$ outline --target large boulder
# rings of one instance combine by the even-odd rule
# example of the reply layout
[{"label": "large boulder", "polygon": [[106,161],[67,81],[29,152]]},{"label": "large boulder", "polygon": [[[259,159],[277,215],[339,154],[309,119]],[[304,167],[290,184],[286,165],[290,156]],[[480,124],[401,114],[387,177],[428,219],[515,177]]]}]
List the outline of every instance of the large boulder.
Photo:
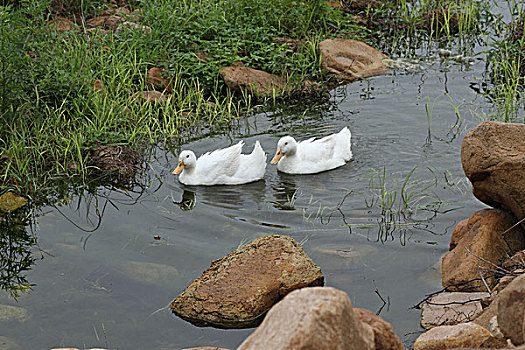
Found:
[{"label": "large boulder", "polygon": [[324,277],[319,267],[306,255],[301,246],[293,239],[286,236],[273,235],[257,239],[233,252],[223,258],[213,262],[209,268],[177,297],[171,304],[172,311],[180,317],[197,325],[202,326],[210,325],[223,328],[238,328],[251,327],[259,324],[264,313],[287,294],[293,290],[309,286],[322,286],[324,282]]},{"label": "large boulder", "polygon": [[481,300],[488,297],[489,293],[482,292],[472,293],[453,292],[451,293],[440,293],[427,300],[422,306],[421,311],[421,326],[426,329],[430,329],[434,327],[445,325],[454,325],[460,323],[471,321],[483,311]]},{"label": "large boulder", "polygon": [[381,317],[370,311],[365,309],[357,308],[353,308],[354,311],[361,321],[369,325],[372,329],[374,334],[375,346],[375,350],[404,350],[405,348],[403,343],[400,339],[395,333],[391,324],[382,319]]},{"label": "large boulder", "polygon": [[362,42],[349,39],[327,39],[318,44],[321,55],[321,68],[330,73],[337,75],[340,79],[353,80],[372,76],[385,74],[387,71],[387,67],[382,61],[386,56],[370,46]]},{"label": "large boulder", "polygon": [[436,350],[460,348],[475,348],[482,347],[484,343],[488,342],[492,337],[488,330],[476,324],[470,322],[451,326],[441,326],[433,328],[419,336],[414,344],[414,350]]},{"label": "large boulder", "polygon": [[351,301],[346,293],[330,287],[316,287],[314,288],[305,288],[292,292],[270,310],[261,325],[239,346],[236,350],[304,350],[308,349],[353,350],[374,350],[374,334],[370,326],[361,322],[352,308]]},{"label": "large boulder", "polygon": [[525,248],[525,232],[519,225],[509,230],[515,223],[514,217],[506,211],[495,209],[485,209],[475,212],[467,223],[458,225],[455,230],[461,230],[466,232],[458,233],[454,232],[452,237],[461,237],[455,247],[442,258],[442,285],[451,291],[486,291],[486,287],[480,277],[480,270],[483,274],[486,282],[490,287],[495,283],[491,272],[495,265],[501,265],[506,258],[521,249]]},{"label": "large boulder", "polygon": [[[512,211],[518,220],[525,219],[525,124],[515,124],[491,121],[482,123],[466,134],[463,140],[461,154],[462,165],[466,175],[473,184],[473,193],[480,201],[497,208],[505,208]],[[523,225],[525,229],[525,221]]]},{"label": "large boulder", "polygon": [[280,95],[300,91],[310,90],[313,84],[311,81],[306,81],[298,86],[289,82],[283,77],[247,67],[241,66],[230,66],[220,70],[220,73],[229,89],[233,92],[236,93],[246,90],[262,97],[276,95]]},{"label": "large boulder", "polygon": [[520,345],[525,343],[525,334],[524,330],[525,324],[525,275],[521,275],[516,278],[505,288],[501,292],[499,296],[497,318],[499,327],[502,333],[511,340],[514,345]]}]

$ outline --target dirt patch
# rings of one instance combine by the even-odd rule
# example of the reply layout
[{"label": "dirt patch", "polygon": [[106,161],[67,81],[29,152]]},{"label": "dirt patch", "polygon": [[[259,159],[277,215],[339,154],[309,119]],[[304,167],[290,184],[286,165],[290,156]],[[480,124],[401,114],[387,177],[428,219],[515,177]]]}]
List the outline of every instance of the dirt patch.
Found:
[{"label": "dirt patch", "polygon": [[92,176],[109,178],[118,182],[127,180],[134,177],[142,168],[142,156],[136,151],[124,146],[116,145],[102,145],[98,144],[94,149],[90,151],[88,159],[88,167]]}]

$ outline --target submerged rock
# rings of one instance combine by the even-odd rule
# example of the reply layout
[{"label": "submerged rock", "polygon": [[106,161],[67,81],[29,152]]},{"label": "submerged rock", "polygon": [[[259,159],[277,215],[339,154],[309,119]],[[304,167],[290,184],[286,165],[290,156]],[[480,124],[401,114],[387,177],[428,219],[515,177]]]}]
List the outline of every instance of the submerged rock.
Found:
[{"label": "submerged rock", "polygon": [[151,284],[164,284],[174,280],[178,275],[178,270],[174,267],[169,265],[147,262],[131,261],[127,261],[117,267],[129,277],[134,280]]},{"label": "submerged rock", "polygon": [[499,298],[497,319],[500,330],[506,337],[510,338],[514,345],[520,345],[525,343],[525,275],[521,275],[516,278],[506,287],[501,292]]},{"label": "submerged rock", "polygon": [[470,322],[451,326],[441,326],[433,328],[419,336],[414,344],[414,350],[429,350],[463,348],[476,348],[480,347],[492,337],[488,330],[476,324]]},{"label": "submerged rock", "polygon": [[261,325],[239,346],[237,350],[256,350],[261,349],[284,350],[321,349],[370,350],[375,349],[374,334],[370,326],[360,321],[358,315],[354,312],[350,299],[346,293],[330,287],[315,287],[313,288],[305,288],[292,292],[270,310]]},{"label": "submerged rock", "polygon": [[287,294],[293,290],[309,286],[319,286],[324,284],[324,277],[320,269],[306,254],[296,241],[286,236],[273,235],[257,239],[222,258],[212,263],[209,269],[205,272],[179,295],[170,305],[173,312],[180,317],[199,326],[214,326],[224,328],[238,328],[251,327],[258,324],[266,311]]},{"label": "submerged rock", "polygon": [[473,320],[483,310],[481,302],[482,299],[489,297],[489,293],[480,292],[474,293],[469,293],[454,292],[450,293],[440,293],[427,300],[422,306],[421,313],[421,326],[426,329],[444,325],[453,325]]},{"label": "submerged rock", "polygon": [[0,350],[18,350],[22,349],[15,341],[9,338],[4,336],[0,336]]},{"label": "submerged rock", "polygon": [[0,304],[0,322],[10,322],[14,321],[21,322],[25,322],[29,320],[31,316],[27,310],[21,307],[2,304]]},{"label": "submerged rock", "polygon": [[[462,142],[461,157],[463,168],[466,175],[472,183],[474,196],[484,203],[497,208],[505,208],[513,212],[518,220],[525,218],[525,124],[515,124],[489,121],[482,123],[466,134]],[[525,221],[521,224],[525,229]]]},{"label": "submerged rock", "polygon": [[494,209],[486,209],[475,212],[467,223],[460,223],[454,231],[453,236],[457,242],[455,247],[442,258],[442,285],[451,291],[486,291],[486,287],[480,277],[478,267],[487,268],[482,271],[489,287],[493,286],[495,281],[490,271],[497,265],[501,265],[508,256],[519,250],[525,248],[525,232],[519,225],[508,231],[515,223],[514,217],[505,211]]},{"label": "submerged rock", "polygon": [[28,200],[24,197],[19,196],[10,191],[5,193],[0,196],[0,211],[8,212],[9,211],[14,211],[28,204]]},{"label": "submerged rock", "polygon": [[403,350],[405,349],[404,345],[400,339],[395,333],[391,324],[382,319],[381,317],[370,311],[365,309],[357,308],[353,309],[361,321],[369,325],[372,329],[374,334],[375,346],[375,350]]},{"label": "submerged rock", "polygon": [[321,68],[330,73],[337,75],[340,79],[353,80],[372,76],[386,74],[387,68],[383,61],[386,56],[370,46],[362,42],[349,39],[329,39],[322,41],[319,45],[319,49],[321,53]]}]

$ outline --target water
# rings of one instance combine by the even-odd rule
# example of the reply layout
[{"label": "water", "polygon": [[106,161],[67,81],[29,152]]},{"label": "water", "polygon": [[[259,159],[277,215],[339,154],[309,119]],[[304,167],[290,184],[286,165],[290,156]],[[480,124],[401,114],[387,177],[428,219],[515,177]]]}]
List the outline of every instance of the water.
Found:
[{"label": "water", "polygon": [[[15,301],[2,294],[0,304],[15,305],[26,309],[31,317],[26,321],[0,319],[1,335],[12,340],[22,349],[48,349],[56,346],[101,347],[116,349],[173,349],[209,345],[235,348],[254,330],[222,330],[196,327],[172,315],[166,305],[216,260],[257,237],[272,234],[288,235],[301,242],[308,255],[322,268],[327,284],[347,292],[354,306],[370,309],[389,321],[403,341],[410,346],[421,331],[419,324],[420,312],[411,308],[427,294],[440,289],[440,274],[436,267],[447,250],[452,230],[456,223],[484,206],[474,198],[460,163],[461,141],[465,133],[479,123],[481,113],[490,106],[469,85],[477,83],[483,71],[482,61],[471,66],[436,60],[428,62],[425,70],[413,74],[398,70],[386,75],[336,88],[325,101],[304,102],[272,112],[261,113],[242,122],[228,134],[209,137],[183,145],[198,154],[245,139],[245,152],[250,151],[257,139],[271,158],[279,137],[290,133],[299,139],[330,134],[348,125],[352,132],[353,160],[344,167],[317,175],[293,176],[278,173],[275,166],[268,166],[264,180],[243,186],[189,187],[180,184],[171,172],[176,165],[175,154],[158,149],[140,188],[128,192],[99,188],[96,196],[89,194],[66,201],[60,206],[42,208],[37,217],[38,260],[28,275],[35,288]],[[378,174],[385,172],[386,188],[400,196],[403,180],[415,168],[410,180],[412,192],[434,183],[426,192],[433,195],[425,201],[440,198],[439,213],[419,211],[411,218],[397,218],[397,225],[382,224],[377,198]],[[461,118],[457,118],[452,104],[458,105]],[[374,174],[374,190],[370,191],[370,178]],[[429,136],[429,120],[425,106],[431,112]]]}]

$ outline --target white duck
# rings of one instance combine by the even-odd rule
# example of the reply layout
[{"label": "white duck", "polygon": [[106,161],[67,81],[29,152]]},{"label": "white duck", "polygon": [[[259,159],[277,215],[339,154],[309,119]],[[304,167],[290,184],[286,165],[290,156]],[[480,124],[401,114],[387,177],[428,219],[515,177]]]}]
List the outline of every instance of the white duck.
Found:
[{"label": "white duck", "polygon": [[351,131],[345,126],[339,133],[330,135],[317,140],[314,138],[298,142],[291,136],[282,137],[279,141],[277,147],[277,151],[270,164],[277,164],[278,171],[291,174],[312,174],[333,169],[344,165],[352,158],[351,145]]},{"label": "white duck", "polygon": [[178,158],[178,165],[173,172],[174,175],[180,174],[179,181],[186,185],[234,185],[243,184],[259,180],[263,178],[266,166],[266,154],[257,140],[251,154],[247,155],[241,153],[244,142],[240,141],[236,145],[206,153],[201,156],[197,159],[193,151],[186,150],[181,152]]}]

